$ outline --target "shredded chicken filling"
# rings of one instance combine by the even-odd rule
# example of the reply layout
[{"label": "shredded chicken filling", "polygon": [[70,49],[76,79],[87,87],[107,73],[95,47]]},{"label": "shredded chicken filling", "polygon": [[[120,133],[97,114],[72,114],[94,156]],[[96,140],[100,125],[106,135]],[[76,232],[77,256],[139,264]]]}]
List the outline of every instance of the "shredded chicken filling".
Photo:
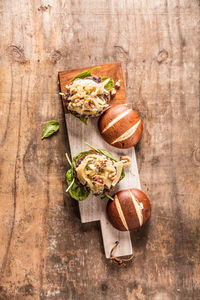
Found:
[{"label": "shredded chicken filling", "polygon": [[70,93],[70,95],[68,98],[69,102],[68,107],[69,110],[74,111],[81,115],[88,115],[95,114],[103,110],[103,109],[108,107],[108,105],[104,96],[109,94],[108,90],[105,87],[107,83],[108,83],[110,79],[109,78],[99,83],[89,79],[78,79],[74,80],[72,84],[66,86]]},{"label": "shredded chicken filling", "polygon": [[117,184],[120,179],[122,171],[123,165],[122,161],[116,162],[112,160],[106,156],[98,154],[87,154],[76,169],[77,177],[81,184],[86,185],[94,193],[102,193],[105,188],[109,189]]}]

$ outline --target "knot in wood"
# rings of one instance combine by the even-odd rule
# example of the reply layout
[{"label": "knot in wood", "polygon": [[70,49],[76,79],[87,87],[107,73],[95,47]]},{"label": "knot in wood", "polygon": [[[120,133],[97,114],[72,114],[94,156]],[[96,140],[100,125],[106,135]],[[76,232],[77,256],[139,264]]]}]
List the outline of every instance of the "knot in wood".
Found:
[{"label": "knot in wood", "polygon": [[158,53],[157,60],[157,62],[160,64],[167,60],[167,59],[169,55],[167,50],[163,49]]},{"label": "knot in wood", "polygon": [[51,58],[50,59],[53,64],[56,64],[62,57],[62,55],[60,51],[58,50],[54,50],[51,55]]},{"label": "knot in wood", "polygon": [[11,59],[13,62],[17,62],[21,64],[24,64],[28,62],[29,61],[25,58],[24,51],[24,50],[17,46],[13,45],[12,45],[7,48],[8,54]]},{"label": "knot in wood", "polygon": [[45,11],[52,6],[48,4],[49,5],[41,5],[38,9],[38,11],[44,12]]}]

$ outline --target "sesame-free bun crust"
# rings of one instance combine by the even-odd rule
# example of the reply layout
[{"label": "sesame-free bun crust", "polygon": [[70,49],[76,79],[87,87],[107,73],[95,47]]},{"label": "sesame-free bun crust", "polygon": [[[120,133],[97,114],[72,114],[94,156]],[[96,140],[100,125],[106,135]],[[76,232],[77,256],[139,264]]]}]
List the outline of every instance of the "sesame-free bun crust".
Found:
[{"label": "sesame-free bun crust", "polygon": [[114,197],[114,201],[109,200],[107,206],[107,215],[110,222],[115,228],[121,231],[130,231],[138,228],[145,224],[150,217],[151,211],[151,207],[150,202],[147,196],[141,190],[135,189],[128,189],[117,192]]},{"label": "sesame-free bun crust", "polygon": [[118,104],[120,105],[115,105],[110,108],[100,117],[98,125],[100,133],[106,142],[111,145],[115,147],[124,149],[129,148],[134,146],[138,143],[142,136],[143,126],[142,121],[137,113],[131,108],[125,104]]}]

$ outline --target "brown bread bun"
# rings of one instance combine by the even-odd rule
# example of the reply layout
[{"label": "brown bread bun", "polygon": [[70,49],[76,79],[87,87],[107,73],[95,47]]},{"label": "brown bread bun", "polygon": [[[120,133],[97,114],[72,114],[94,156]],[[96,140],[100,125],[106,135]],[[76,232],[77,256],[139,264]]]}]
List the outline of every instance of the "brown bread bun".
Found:
[{"label": "brown bread bun", "polygon": [[125,104],[121,104],[119,105],[115,105],[110,108],[100,117],[98,125],[99,126],[99,130],[102,136],[106,142],[115,147],[119,148],[123,148],[123,149],[132,147],[136,145],[139,141],[141,137],[143,129],[143,125],[141,120],[138,114],[127,105]]},{"label": "brown bread bun", "polygon": [[117,192],[114,197],[114,201],[109,200],[107,206],[107,212],[108,218],[112,225],[117,229],[121,231],[130,231],[138,228],[142,226],[149,218],[151,214],[151,207],[150,202],[146,195],[140,190],[136,189],[128,189]]}]

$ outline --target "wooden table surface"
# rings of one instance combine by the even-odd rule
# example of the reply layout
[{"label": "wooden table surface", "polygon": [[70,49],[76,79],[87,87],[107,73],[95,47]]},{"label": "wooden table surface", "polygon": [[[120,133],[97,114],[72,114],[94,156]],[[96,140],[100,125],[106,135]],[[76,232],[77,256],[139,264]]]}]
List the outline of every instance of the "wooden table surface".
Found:
[{"label": "wooden table surface", "polygon": [[[199,257],[200,243],[199,203],[200,199],[200,125],[199,86],[199,2],[195,0],[133,0],[87,0],[55,1],[1,0],[0,5],[0,47],[1,51],[0,60],[0,141],[1,145],[0,164],[0,300],[22,299],[33,300],[41,299],[120,300],[132,299],[177,300],[200,299],[200,261]],[[106,259],[104,253],[99,223],[80,224],[78,204],[66,194],[65,173],[69,167],[64,154],[69,148],[62,106],[58,93],[58,71],[114,62],[121,62],[125,78],[128,102],[134,103],[135,110],[142,116],[144,124],[143,138],[136,148],[139,171],[143,190],[148,194],[152,204],[152,214],[150,222],[143,228],[131,234],[136,256],[134,261],[124,266],[120,266]],[[41,134],[45,122],[52,119],[58,119],[61,126],[58,135],[42,141]]]}]

